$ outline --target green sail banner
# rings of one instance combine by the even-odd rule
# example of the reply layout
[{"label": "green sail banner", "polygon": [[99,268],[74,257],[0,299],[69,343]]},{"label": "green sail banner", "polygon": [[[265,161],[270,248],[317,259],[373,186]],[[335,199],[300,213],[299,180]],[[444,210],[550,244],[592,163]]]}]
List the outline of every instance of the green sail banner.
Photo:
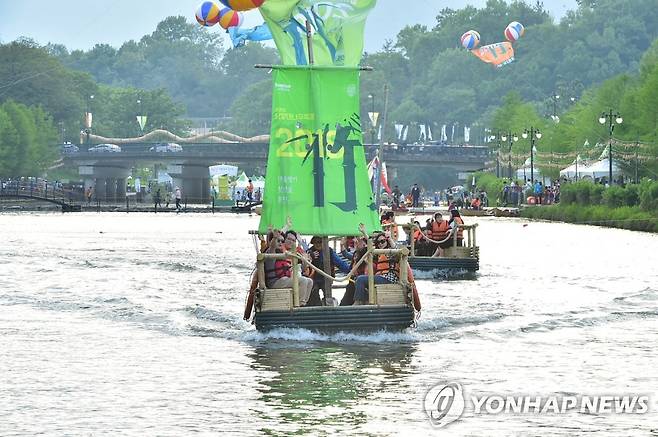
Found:
[{"label": "green sail banner", "polygon": [[280,229],[291,216],[293,229],[305,235],[357,235],[359,223],[364,223],[368,233],[380,229],[377,211],[367,174],[359,107],[359,70],[350,68],[278,67],[274,71],[272,122],[264,198],[259,231],[264,234],[270,225]]},{"label": "green sail banner", "polygon": [[361,60],[363,48],[365,22],[368,14],[375,5],[377,0],[268,0],[259,9],[270,29],[284,65],[309,65],[306,31],[306,22],[310,24],[313,32],[312,43],[314,58],[313,65],[357,66]]}]

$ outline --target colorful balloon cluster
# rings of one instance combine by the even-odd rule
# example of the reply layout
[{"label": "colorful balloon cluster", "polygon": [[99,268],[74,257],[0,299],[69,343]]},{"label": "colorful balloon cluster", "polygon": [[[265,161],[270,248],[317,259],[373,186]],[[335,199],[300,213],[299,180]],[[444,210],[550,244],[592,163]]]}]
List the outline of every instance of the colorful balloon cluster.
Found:
[{"label": "colorful balloon cluster", "polygon": [[524,35],[525,29],[523,25],[516,21],[512,21],[507,27],[504,32],[506,39],[510,42],[514,42]]},{"label": "colorful balloon cluster", "polygon": [[238,11],[246,11],[260,7],[266,0],[220,0],[225,6],[233,10]]},{"label": "colorful balloon cluster", "polygon": [[[504,32],[506,39],[510,42],[514,42],[524,35],[525,29],[523,25],[516,21],[512,21],[506,28]],[[462,35],[461,39],[461,43],[463,47],[469,50],[473,50],[479,45],[480,41],[480,35],[476,30],[470,30]]]},{"label": "colorful balloon cluster", "polygon": [[220,16],[219,23],[222,28],[227,29],[231,27],[238,27],[242,24],[243,18],[242,13],[241,13],[229,8],[223,8],[220,12]]},{"label": "colorful balloon cluster", "polygon": [[480,35],[477,31],[473,30],[469,30],[462,35],[461,39],[461,43],[464,48],[471,50],[475,48],[479,45],[480,39]]},{"label": "colorful balloon cluster", "polygon": [[200,25],[205,26],[212,26],[218,23],[220,19],[220,9],[217,4],[211,1],[204,1],[198,8],[196,12],[196,19]]},{"label": "colorful balloon cluster", "polygon": [[219,5],[213,1],[205,1],[199,7],[196,12],[196,20],[203,26],[212,26],[218,23],[222,28],[227,29],[234,27],[239,27],[243,21],[243,17],[242,13],[237,11],[246,11],[260,7],[266,0],[220,0],[225,7],[220,9]]}]

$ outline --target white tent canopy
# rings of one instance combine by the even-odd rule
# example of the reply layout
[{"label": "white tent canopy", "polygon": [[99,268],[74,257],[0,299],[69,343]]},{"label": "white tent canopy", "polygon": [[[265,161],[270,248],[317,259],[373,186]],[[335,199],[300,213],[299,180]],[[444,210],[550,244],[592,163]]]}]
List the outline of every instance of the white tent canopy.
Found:
[{"label": "white tent canopy", "polygon": [[572,179],[581,177],[583,171],[589,164],[589,162],[583,159],[578,155],[571,165],[563,169],[559,173],[560,177],[564,177],[568,179]]},{"label": "white tent canopy", "polygon": [[[606,158],[595,162],[581,170],[579,169],[579,173],[580,177],[589,177],[593,179],[596,179],[609,176],[609,171],[610,171],[608,158]],[[613,160],[612,171],[613,178],[622,175],[623,173],[617,164]]]},{"label": "white tent canopy", "polygon": [[238,167],[229,165],[215,165],[209,167],[209,172],[211,177],[214,176],[228,175],[229,176],[236,177],[238,173]]},{"label": "white tent canopy", "polygon": [[[234,183],[235,189],[242,189],[246,188],[249,184],[249,177],[243,172]],[[264,188],[265,182],[264,178],[260,177],[252,177],[251,179],[255,189],[261,188],[261,192]]]},{"label": "white tent canopy", "polygon": [[534,178],[537,179],[542,177],[541,170],[535,167],[533,172],[531,172],[531,168],[530,165],[519,168],[516,172],[516,176],[517,180],[521,180],[525,181],[530,179],[531,175],[531,173],[534,173]]}]

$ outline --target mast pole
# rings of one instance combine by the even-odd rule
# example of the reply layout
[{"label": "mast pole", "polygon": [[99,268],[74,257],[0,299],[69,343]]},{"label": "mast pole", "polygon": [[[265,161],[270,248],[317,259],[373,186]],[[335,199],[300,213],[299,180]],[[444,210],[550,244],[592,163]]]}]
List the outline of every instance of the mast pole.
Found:
[{"label": "mast pole", "polygon": [[314,63],[314,59],[312,41],[312,30],[310,22],[307,20],[305,24],[306,30],[307,41],[308,55],[308,61],[309,65],[313,65]]},{"label": "mast pole", "polygon": [[[331,254],[329,244],[329,240],[327,236],[322,236],[322,253],[323,263],[322,270],[328,275],[332,276],[331,261]],[[312,28],[310,22],[307,20],[305,24],[307,41],[308,58],[308,62],[311,67],[314,63],[313,47],[312,36]],[[325,302],[332,297],[332,280],[324,276],[324,288],[323,286]]]},{"label": "mast pole", "polygon": [[382,136],[379,142],[379,146],[377,150],[378,165],[377,167],[376,188],[375,199],[379,215],[379,210],[381,203],[381,187],[382,183],[381,178],[381,173],[383,169],[383,147],[384,143],[385,133],[387,118],[388,94],[388,84],[385,84],[384,89],[385,93],[385,97],[384,110],[382,124]]}]

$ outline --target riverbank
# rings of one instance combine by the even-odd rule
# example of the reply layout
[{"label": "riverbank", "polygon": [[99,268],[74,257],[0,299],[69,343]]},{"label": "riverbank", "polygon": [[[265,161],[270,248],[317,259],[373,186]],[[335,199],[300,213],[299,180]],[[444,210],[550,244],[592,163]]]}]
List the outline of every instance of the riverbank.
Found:
[{"label": "riverbank", "polygon": [[[4,202],[0,203],[0,212],[62,212],[62,207],[53,203],[45,202],[24,202],[16,201],[14,202]],[[154,205],[142,204],[130,204],[127,208],[125,204],[121,205],[102,204],[100,205],[91,203],[91,205],[81,204],[81,212],[112,212],[135,213],[155,213]],[[200,204],[188,205],[179,212],[183,213],[234,213],[231,206],[215,206]],[[170,205],[169,207],[159,207],[156,213],[176,213],[176,208]]]},{"label": "riverbank", "polygon": [[638,207],[626,207],[612,208],[601,205],[591,205],[585,206],[573,204],[563,205],[558,205],[527,207],[522,209],[520,213],[521,217],[577,224],[585,224],[639,231],[658,233],[658,216],[643,210]]}]

